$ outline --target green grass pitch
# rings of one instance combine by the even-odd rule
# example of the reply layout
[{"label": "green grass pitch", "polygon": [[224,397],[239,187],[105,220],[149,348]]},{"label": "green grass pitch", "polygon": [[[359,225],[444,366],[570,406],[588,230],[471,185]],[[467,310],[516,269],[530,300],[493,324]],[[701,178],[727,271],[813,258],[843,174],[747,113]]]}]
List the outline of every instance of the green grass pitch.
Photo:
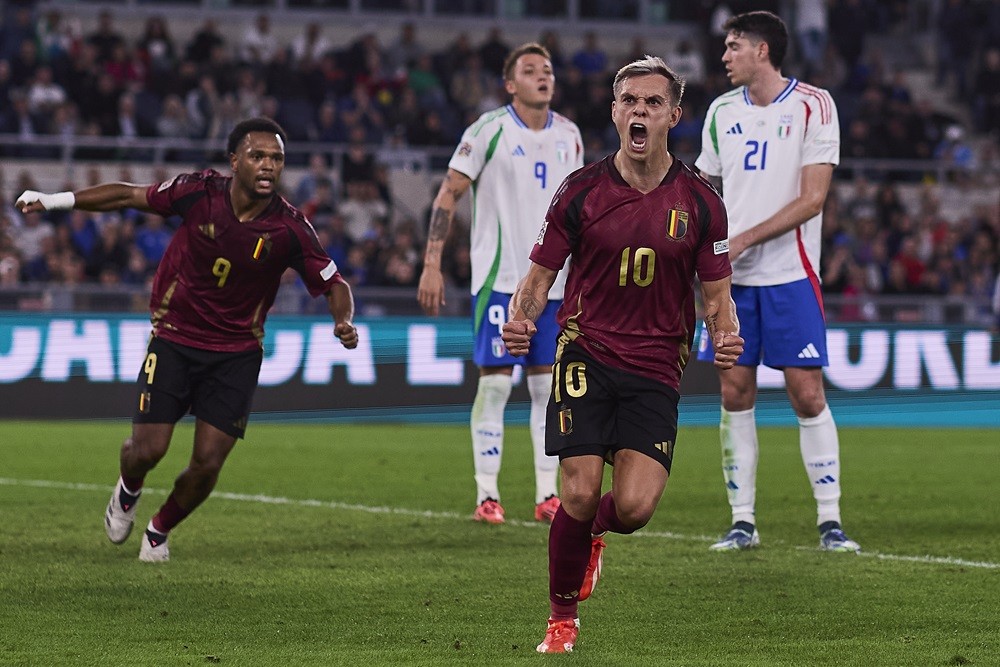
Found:
[{"label": "green grass pitch", "polygon": [[191,426],[179,426],[169,455],[149,477],[133,535],[122,547],[109,544],[101,527],[104,507],[117,474],[117,451],[129,425],[118,422],[0,422],[0,665],[428,665],[866,665],[999,665],[1000,655],[1000,536],[997,495],[1000,461],[997,433],[991,430],[841,429],[845,526],[865,551],[859,556],[818,552],[813,506],[793,429],[763,428],[757,507],[763,548],[748,553],[712,554],[707,545],[727,527],[729,515],[722,486],[716,428],[681,428],[672,478],[653,522],[634,536],[610,535],[601,585],[581,609],[582,632],[573,656],[540,656],[535,653],[547,614],[547,530],[531,521],[534,498],[527,429],[508,427],[501,486],[509,524],[495,528],[470,521],[474,496],[467,428],[457,426],[253,424],[227,464],[215,494],[171,535],[172,561],[154,565],[137,562],[138,531],[155,511],[190,453]]}]

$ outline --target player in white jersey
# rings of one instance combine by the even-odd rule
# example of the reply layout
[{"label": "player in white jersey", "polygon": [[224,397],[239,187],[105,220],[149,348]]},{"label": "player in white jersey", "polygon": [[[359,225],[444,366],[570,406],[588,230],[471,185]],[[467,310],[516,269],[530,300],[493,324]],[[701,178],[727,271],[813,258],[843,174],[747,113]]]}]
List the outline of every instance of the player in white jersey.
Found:
[{"label": "player in white jersey", "polygon": [[526,43],[508,54],[503,71],[506,91],[512,96],[510,104],[484,114],[464,132],[433,205],[423,268],[417,298],[427,315],[437,315],[444,300],[444,282],[441,271],[441,256],[459,199],[472,186],[473,212],[471,235],[474,359],[481,372],[471,417],[471,426],[477,498],[474,520],[497,524],[505,521],[497,483],[503,450],[504,412],[511,391],[513,366],[524,365],[531,400],[530,423],[536,478],[535,520],[551,522],[559,506],[557,486],[558,458],[546,456],[544,444],[545,412],[550,391],[557,327],[554,317],[562,298],[565,276],[561,274],[549,294],[549,305],[539,325],[540,338],[531,356],[516,358],[509,354],[500,339],[509,301],[521,276],[529,270],[529,255],[537,239],[550,201],[565,177],[583,165],[583,142],[577,125],[550,109],[555,81],[549,51],[536,43]]},{"label": "player in white jersey", "polygon": [[[721,188],[729,216],[733,290],[746,347],[735,368],[720,374],[722,400],[721,437],[724,479],[732,511],[733,527],[712,549],[723,551],[748,549],[760,544],[754,510],[758,444],[754,412],[757,389],[757,367],[762,364],[783,370],[787,391],[800,425],[800,449],[815,499],[821,549],[856,553],[861,548],[842,531],[840,509],[840,465],[838,432],[825,398],[822,369],[827,363],[825,318],[818,275],[821,243],[822,210],[839,157],[839,129],[836,107],[828,92],[782,75],[780,68],[787,48],[788,32],[782,20],[771,12],[757,11],[734,16],[724,25],[727,32],[723,59],[730,81],[739,88],[717,98],[709,108],[702,134],[702,151],[695,164],[704,176]],[[711,360],[715,353],[703,338],[698,357]]]}]

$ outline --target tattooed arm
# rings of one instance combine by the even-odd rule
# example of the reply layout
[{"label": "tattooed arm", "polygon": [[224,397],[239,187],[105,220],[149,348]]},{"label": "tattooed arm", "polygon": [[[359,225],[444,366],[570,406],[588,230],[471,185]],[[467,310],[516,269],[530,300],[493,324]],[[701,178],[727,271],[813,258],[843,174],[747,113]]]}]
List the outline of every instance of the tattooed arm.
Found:
[{"label": "tattooed arm", "polygon": [[528,353],[531,338],[536,332],[534,321],[539,317],[547,304],[548,292],[555,280],[558,272],[532,262],[527,273],[519,282],[508,308],[508,322],[502,326],[502,338],[509,352],[514,356],[522,356]]},{"label": "tattooed arm", "polygon": [[732,367],[743,351],[744,340],[739,335],[739,323],[734,302],[731,295],[731,276],[721,280],[702,282],[702,293],[705,310],[705,324],[715,351],[715,365],[724,370]]},{"label": "tattooed arm", "polygon": [[472,182],[469,177],[453,169],[449,169],[433,202],[424,260],[424,265],[419,282],[417,295],[418,301],[426,314],[433,316],[439,315],[440,307],[445,304],[444,293],[444,281],[441,270],[443,248],[451,227],[458,201],[469,188]]}]

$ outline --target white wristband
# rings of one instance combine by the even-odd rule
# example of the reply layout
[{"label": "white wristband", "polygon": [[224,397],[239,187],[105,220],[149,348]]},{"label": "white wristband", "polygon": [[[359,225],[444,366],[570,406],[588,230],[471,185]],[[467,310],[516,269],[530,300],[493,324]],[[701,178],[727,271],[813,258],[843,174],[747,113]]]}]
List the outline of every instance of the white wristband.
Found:
[{"label": "white wristband", "polygon": [[40,202],[46,210],[69,210],[73,208],[75,204],[75,196],[73,192],[69,191],[47,194],[31,190],[27,190],[18,197],[16,204],[20,206],[36,202]]}]

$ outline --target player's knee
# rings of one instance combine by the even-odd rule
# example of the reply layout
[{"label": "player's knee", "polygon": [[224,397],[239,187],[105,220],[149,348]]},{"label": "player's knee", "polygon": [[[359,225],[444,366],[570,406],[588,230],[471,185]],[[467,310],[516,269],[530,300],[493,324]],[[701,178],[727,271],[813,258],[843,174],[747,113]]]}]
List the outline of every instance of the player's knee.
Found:
[{"label": "player's knee", "polygon": [[731,385],[722,387],[721,395],[723,407],[728,411],[744,411],[753,408],[755,403],[755,388],[742,385]]},{"label": "player's knee", "polygon": [[791,397],[792,406],[798,417],[803,418],[813,418],[819,416],[826,406],[825,395],[821,388],[818,390],[809,389],[800,391]]},{"label": "player's knee", "polygon": [[590,520],[596,515],[601,495],[599,489],[578,489],[565,485],[560,493],[560,501],[565,510],[570,516],[579,520]]},{"label": "player's knee", "polygon": [[648,523],[652,516],[655,509],[655,504],[647,502],[643,499],[635,502],[621,502],[616,497],[616,509],[619,520],[626,526],[634,531],[643,527]]},{"label": "player's knee", "polygon": [[143,437],[134,435],[125,439],[123,443],[123,448],[134,462],[145,468],[151,468],[157,464],[163,457],[166,453],[170,440],[164,441],[158,438]]}]

